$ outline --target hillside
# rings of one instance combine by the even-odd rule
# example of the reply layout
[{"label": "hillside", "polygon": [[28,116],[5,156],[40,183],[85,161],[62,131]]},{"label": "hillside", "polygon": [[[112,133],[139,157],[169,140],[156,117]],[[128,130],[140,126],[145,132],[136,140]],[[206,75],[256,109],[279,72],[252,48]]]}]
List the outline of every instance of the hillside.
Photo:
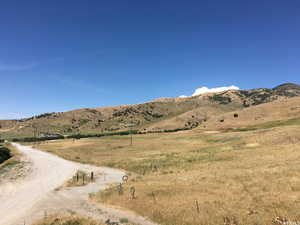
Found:
[{"label": "hillside", "polygon": [[[241,110],[277,100],[278,101],[300,96],[300,86],[295,84],[288,83],[280,85],[272,89],[263,88],[248,90],[231,90],[218,93],[212,93],[183,98],[164,98],[141,104],[128,105],[109,107],[80,109],[66,112],[47,113],[30,118],[19,120],[4,120],[0,121],[0,135],[3,137],[13,137],[55,134],[59,134],[64,135],[80,133],[96,133],[122,131],[131,129],[138,130],[142,132],[181,129],[189,129],[197,127],[203,127],[206,122],[221,115],[226,117],[227,113]],[[218,125],[210,125],[214,127]]]},{"label": "hillside", "polygon": [[283,125],[292,121],[300,124],[300,97],[296,97],[288,99],[279,99],[272,102],[267,103],[247,108],[240,110],[227,113],[220,114],[209,119],[207,121],[200,129],[217,130],[239,129],[241,130],[254,129],[257,127],[270,127],[279,125]]}]

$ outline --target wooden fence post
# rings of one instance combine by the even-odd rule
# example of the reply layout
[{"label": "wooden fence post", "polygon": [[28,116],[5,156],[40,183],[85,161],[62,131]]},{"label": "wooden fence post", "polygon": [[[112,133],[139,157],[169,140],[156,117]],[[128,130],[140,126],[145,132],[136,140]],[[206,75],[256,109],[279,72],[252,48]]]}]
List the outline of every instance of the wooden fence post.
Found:
[{"label": "wooden fence post", "polygon": [[117,187],[117,188],[119,195],[122,195],[123,193],[123,187],[121,182]]},{"label": "wooden fence post", "polygon": [[198,201],[196,199],[195,204],[196,202],[196,208],[198,214],[200,212],[199,205]]},{"label": "wooden fence post", "polygon": [[47,214],[47,210],[45,210],[44,213],[44,220],[46,220],[48,216]]},{"label": "wooden fence post", "polygon": [[156,201],[156,197],[154,193],[154,192],[151,193],[154,201],[155,203]]},{"label": "wooden fence post", "polygon": [[131,195],[131,199],[135,199],[136,198],[135,193],[136,189],[135,191],[135,187],[132,186],[130,189]]}]

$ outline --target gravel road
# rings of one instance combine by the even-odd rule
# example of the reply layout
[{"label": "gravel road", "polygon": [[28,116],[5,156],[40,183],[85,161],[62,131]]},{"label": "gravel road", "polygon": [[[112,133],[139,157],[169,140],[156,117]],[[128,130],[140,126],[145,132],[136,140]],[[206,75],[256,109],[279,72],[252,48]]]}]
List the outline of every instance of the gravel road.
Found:
[{"label": "gravel road", "polygon": [[[23,146],[19,144],[13,143],[15,147],[24,154],[29,161],[31,166],[30,172],[25,178],[11,182],[5,182],[0,184],[0,225],[23,225],[25,220],[26,225],[29,225],[36,220],[44,217],[50,214],[76,213],[84,216],[88,216],[98,220],[103,221],[110,219],[110,221],[117,221],[121,218],[127,218],[131,223],[146,225],[156,225],[149,220],[141,217],[131,212],[113,208],[102,205],[96,205],[88,201],[88,194],[104,189],[109,185],[122,182],[122,177],[125,173],[123,171],[109,168],[97,167],[89,165],[72,162],[48,153],[37,150],[27,146]],[[73,177],[77,170],[82,170],[88,172],[92,171],[96,174],[103,174],[96,181],[85,186],[77,187],[60,188],[65,182]]]}]

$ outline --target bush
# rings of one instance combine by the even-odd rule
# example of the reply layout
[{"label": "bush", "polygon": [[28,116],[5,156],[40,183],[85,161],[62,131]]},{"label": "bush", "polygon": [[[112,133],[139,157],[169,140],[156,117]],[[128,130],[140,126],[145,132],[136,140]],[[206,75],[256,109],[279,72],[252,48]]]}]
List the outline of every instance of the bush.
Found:
[{"label": "bush", "polygon": [[61,136],[51,137],[33,137],[17,138],[13,138],[12,141],[15,142],[33,142],[44,141],[51,140],[64,139],[64,136],[60,135]]},{"label": "bush", "polygon": [[228,104],[232,102],[231,98],[229,97],[219,95],[215,95],[211,97],[209,97],[212,101],[219,102],[221,104]]},{"label": "bush", "polygon": [[160,114],[159,114],[152,114],[152,117],[155,118],[160,118],[164,116]]},{"label": "bush", "polygon": [[1,163],[10,158],[11,157],[10,150],[2,146],[0,146],[0,163]]},{"label": "bush", "polygon": [[97,137],[112,136],[119,135],[123,135],[138,134],[138,130],[134,130],[130,131],[125,131],[115,132],[107,133],[91,134],[80,134],[70,135],[66,137],[68,138],[73,138],[77,139],[84,138]]},{"label": "bush", "polygon": [[169,129],[163,130],[151,131],[143,132],[139,132],[139,134],[155,133],[166,133],[175,132],[189,130],[193,129],[191,128],[177,128],[175,129]]},{"label": "bush", "polygon": [[156,133],[165,133],[182,131],[187,130],[191,130],[191,128],[176,128],[178,129],[160,130],[156,131],[140,132],[137,130],[131,130],[116,132],[105,133],[91,134],[78,134],[70,135],[65,137],[61,135],[62,136],[54,137],[37,137],[39,138],[32,137],[18,138],[14,138],[13,137],[12,142],[34,142],[51,140],[55,140],[67,138],[68,139],[75,139],[88,138],[97,137],[112,136],[121,135],[121,136],[125,135],[129,135],[133,134],[133,135],[137,134]]}]

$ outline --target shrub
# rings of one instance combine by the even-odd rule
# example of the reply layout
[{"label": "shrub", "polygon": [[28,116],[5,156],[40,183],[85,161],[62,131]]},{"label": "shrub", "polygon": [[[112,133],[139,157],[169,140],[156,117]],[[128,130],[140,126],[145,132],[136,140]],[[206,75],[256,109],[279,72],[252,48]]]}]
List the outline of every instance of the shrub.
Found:
[{"label": "shrub", "polygon": [[64,139],[64,136],[60,135],[61,136],[49,137],[33,137],[17,138],[13,138],[12,141],[15,142],[31,142],[44,141],[51,140]]},{"label": "shrub", "polygon": [[0,163],[1,163],[10,158],[11,157],[10,150],[2,146],[0,146]]},{"label": "shrub", "polygon": [[209,98],[212,99],[210,100],[217,102],[219,102],[221,104],[228,104],[232,101],[230,97],[227,97],[219,95],[215,95]]}]

